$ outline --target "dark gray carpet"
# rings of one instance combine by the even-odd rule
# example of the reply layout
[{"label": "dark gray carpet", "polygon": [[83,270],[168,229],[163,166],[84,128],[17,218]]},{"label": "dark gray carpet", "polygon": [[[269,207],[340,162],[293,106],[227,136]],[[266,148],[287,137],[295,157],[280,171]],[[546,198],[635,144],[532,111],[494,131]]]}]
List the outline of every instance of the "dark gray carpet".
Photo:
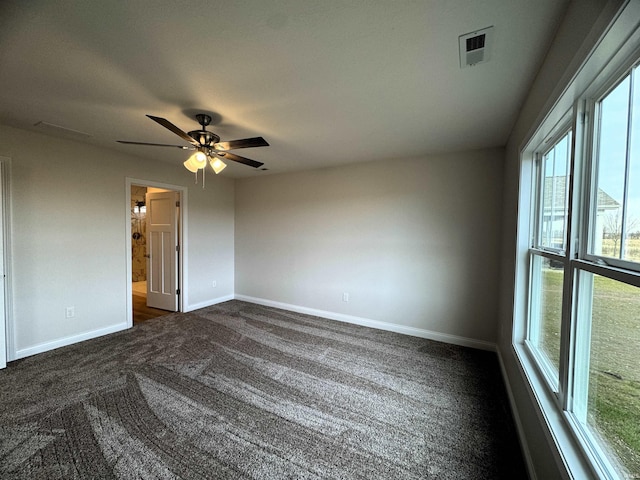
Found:
[{"label": "dark gray carpet", "polygon": [[495,354],[235,301],[186,314],[173,314],[144,322],[133,329],[10,363],[0,374],[0,479],[110,478],[357,479],[520,479],[526,476]]}]

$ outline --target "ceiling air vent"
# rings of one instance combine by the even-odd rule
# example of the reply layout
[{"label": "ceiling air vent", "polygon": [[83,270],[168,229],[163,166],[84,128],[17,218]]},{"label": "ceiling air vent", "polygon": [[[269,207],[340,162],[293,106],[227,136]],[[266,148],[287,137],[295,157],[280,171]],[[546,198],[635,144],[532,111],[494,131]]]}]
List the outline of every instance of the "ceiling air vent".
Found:
[{"label": "ceiling air vent", "polygon": [[459,38],[460,66],[463,68],[486,62],[491,58],[491,54],[493,43],[493,33],[494,27],[492,26],[483,29],[462,35]]}]

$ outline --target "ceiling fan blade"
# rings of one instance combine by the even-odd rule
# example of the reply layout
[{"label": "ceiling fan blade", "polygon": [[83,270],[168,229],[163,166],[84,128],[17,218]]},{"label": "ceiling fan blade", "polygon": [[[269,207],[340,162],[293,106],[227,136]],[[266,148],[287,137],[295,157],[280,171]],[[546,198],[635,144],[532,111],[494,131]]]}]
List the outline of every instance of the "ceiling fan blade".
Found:
[{"label": "ceiling fan blade", "polygon": [[149,115],[145,115],[149,118],[163,126],[182,138],[186,141],[199,148],[199,143],[179,128],[167,120],[163,118]]},{"label": "ceiling fan blade", "polygon": [[175,145],[164,144],[150,143],[141,142],[125,141],[121,141],[119,140],[116,142],[124,144],[140,145],[151,146],[168,147],[172,147],[179,148],[185,150],[190,150],[194,147]]},{"label": "ceiling fan blade", "polygon": [[258,147],[265,146],[269,146],[269,144],[264,138],[260,137],[253,137],[255,138],[250,138],[221,142],[214,144],[214,149],[226,150],[230,150],[244,148]]},{"label": "ceiling fan blade", "polygon": [[224,159],[227,159],[241,163],[252,167],[257,168],[261,167],[264,163],[253,160],[240,156],[234,154],[229,152],[217,152],[215,153]]}]

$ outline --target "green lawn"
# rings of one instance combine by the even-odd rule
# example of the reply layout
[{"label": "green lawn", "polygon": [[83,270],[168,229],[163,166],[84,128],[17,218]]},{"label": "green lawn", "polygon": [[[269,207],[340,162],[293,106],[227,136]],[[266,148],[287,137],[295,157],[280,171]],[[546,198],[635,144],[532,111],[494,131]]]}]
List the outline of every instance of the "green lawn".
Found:
[{"label": "green lawn", "polygon": [[[640,239],[634,238],[629,238],[626,242],[626,250],[625,259],[636,262],[640,262]],[[602,246],[602,254],[605,256],[610,256],[616,258],[618,258],[620,251],[619,241],[615,241],[611,239],[603,239]]]},{"label": "green lawn", "polygon": [[[607,441],[623,465],[634,475],[640,476],[640,290],[596,275],[594,279],[594,298],[592,308],[592,327],[589,396],[589,422]],[[544,315],[541,347],[555,364],[559,356],[560,313],[558,307],[561,303],[562,281],[562,270],[543,269]]]}]

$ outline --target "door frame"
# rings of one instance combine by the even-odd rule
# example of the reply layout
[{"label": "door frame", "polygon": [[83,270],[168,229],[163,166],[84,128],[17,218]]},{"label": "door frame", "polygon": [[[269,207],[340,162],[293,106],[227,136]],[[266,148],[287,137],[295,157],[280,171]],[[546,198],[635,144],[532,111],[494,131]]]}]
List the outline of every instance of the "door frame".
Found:
[{"label": "door frame", "polygon": [[131,206],[131,187],[135,185],[138,186],[159,188],[174,191],[178,193],[178,200],[180,204],[178,223],[178,244],[180,247],[178,254],[178,264],[176,284],[180,292],[178,296],[178,312],[184,312],[184,305],[188,304],[187,297],[187,268],[185,260],[185,253],[188,236],[187,227],[187,193],[188,191],[186,187],[156,182],[148,180],[125,177],[125,184],[126,188],[125,197],[125,202],[126,268],[126,294],[127,324],[128,328],[133,327],[132,282],[132,259],[131,255],[132,249]]},{"label": "door frame", "polygon": [[10,250],[11,242],[11,210],[10,180],[11,158],[0,155],[0,252],[3,270],[0,275],[4,275],[3,281],[0,285],[0,291],[2,308],[0,308],[0,369],[6,368],[7,361],[15,360],[15,345],[14,328],[12,312],[12,277],[11,273],[12,267]]}]

